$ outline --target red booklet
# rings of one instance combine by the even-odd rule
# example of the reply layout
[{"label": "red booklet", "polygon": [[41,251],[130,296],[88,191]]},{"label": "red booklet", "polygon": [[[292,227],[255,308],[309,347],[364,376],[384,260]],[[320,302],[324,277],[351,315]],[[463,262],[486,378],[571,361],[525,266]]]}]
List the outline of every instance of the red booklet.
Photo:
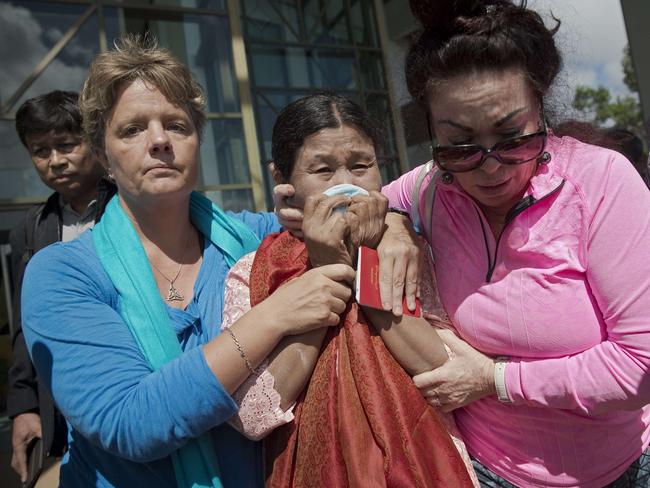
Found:
[{"label": "red booklet", "polygon": [[[381,310],[383,310],[381,303],[379,281],[379,260],[377,251],[367,247],[363,246],[359,248],[355,286],[356,290],[356,300],[358,304]],[[403,299],[403,311],[404,315],[419,317],[421,316],[421,308],[419,299],[416,298],[416,306],[415,311],[411,312],[407,307],[405,296]]]}]

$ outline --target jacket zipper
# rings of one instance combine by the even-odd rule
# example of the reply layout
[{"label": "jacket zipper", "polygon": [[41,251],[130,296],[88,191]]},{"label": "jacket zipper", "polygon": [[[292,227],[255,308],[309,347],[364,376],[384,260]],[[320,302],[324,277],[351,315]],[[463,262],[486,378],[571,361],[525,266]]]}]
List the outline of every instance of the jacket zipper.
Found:
[{"label": "jacket zipper", "polygon": [[559,192],[564,185],[565,180],[561,180],[563,181],[553,190],[536,201],[531,194],[521,200],[510,209],[506,216],[505,224],[500,233],[496,241],[494,257],[490,255],[489,245],[485,228],[478,206],[475,207],[483,235],[486,251],[488,263],[488,268],[486,276],[486,282],[490,283],[496,266],[500,242],[503,235],[508,226],[513,220],[527,209],[540,202]]}]

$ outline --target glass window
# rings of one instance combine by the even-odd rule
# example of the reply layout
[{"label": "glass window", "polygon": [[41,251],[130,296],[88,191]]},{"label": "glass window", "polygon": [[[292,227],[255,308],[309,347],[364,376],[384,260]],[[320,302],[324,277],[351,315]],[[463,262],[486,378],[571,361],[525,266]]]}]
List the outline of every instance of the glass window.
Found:
[{"label": "glass window", "polygon": [[249,167],[242,125],[241,120],[225,119],[207,121],[204,131],[201,149],[201,186],[238,183],[250,183]]},{"label": "glass window", "polygon": [[302,3],[303,17],[305,32],[305,41],[316,44],[352,44],[347,23],[347,14],[344,0],[304,0]]},{"label": "glass window", "polygon": [[30,197],[47,197],[52,191],[42,183],[35,170],[32,162],[27,151],[20,141],[15,129],[14,121],[0,120],[0,164],[0,199],[10,199]]},{"label": "glass window", "polygon": [[398,178],[401,175],[400,168],[399,158],[394,156],[382,158],[379,162],[379,166],[382,179],[382,182],[386,184]]},{"label": "glass window", "polygon": [[87,19],[73,38],[65,46],[59,54],[47,67],[24,94],[15,106],[17,108],[28,99],[56,89],[61,90],[81,91],[88,69],[94,55],[99,52],[98,23],[97,15],[94,15]]},{"label": "glass window", "polygon": [[3,237],[0,237],[0,244],[5,243],[8,239],[8,235],[10,230],[17,226],[20,222],[24,220],[25,210],[17,210],[13,211],[0,211],[0,236],[2,236],[5,230],[4,237],[4,241],[2,243]]},{"label": "glass window", "polygon": [[103,7],[104,24],[104,28],[107,42],[107,46],[109,49],[113,47],[114,41],[121,36],[122,32],[126,32],[125,19],[121,9],[110,7]]},{"label": "glass window", "polygon": [[239,112],[240,108],[238,89],[233,67],[230,30],[227,17],[208,15],[202,16],[168,12],[155,12],[131,9],[117,9],[105,8],[108,43],[112,44],[115,37],[122,33],[141,33],[150,32],[156,36],[161,46],[169,49],[174,55],[188,66],[197,80],[204,88],[207,100],[207,111],[212,112]]},{"label": "glass window", "polygon": [[370,94],[366,96],[366,109],[383,130],[385,136],[382,149],[383,154],[380,158],[380,165],[383,181],[388,182],[393,180],[399,176],[400,172],[400,167],[396,142],[395,137],[395,129],[392,117],[390,103],[387,94]]},{"label": "glass window", "polygon": [[359,57],[360,65],[361,77],[363,81],[363,86],[365,90],[386,90],[383,65],[382,54],[379,52],[360,51]]},{"label": "glass window", "polygon": [[252,75],[257,87],[323,88],[351,90],[356,88],[355,71],[355,58],[353,50],[310,49],[287,47],[268,47],[256,45],[249,48]]},{"label": "glass window", "polygon": [[[3,46],[0,73],[0,103],[5,104],[7,100],[32,73],[39,63],[64,34],[87,9],[87,5],[62,4],[26,1],[17,1],[10,3],[4,2],[0,3],[0,42]],[[71,50],[54,60],[48,73],[49,81],[46,85],[39,82],[38,88],[43,92],[58,88],[79,88],[77,81],[81,75],[80,60],[85,58],[85,48],[77,36],[77,50]],[[98,29],[95,23],[95,36]],[[96,40],[92,44],[98,44]]]},{"label": "glass window", "polygon": [[[242,21],[245,25],[246,47],[254,101],[262,165],[271,158],[271,139],[273,125],[280,110],[293,100],[306,95],[317,89],[329,89],[348,97],[365,107],[386,131],[384,176],[396,176],[399,168],[393,125],[373,0],[243,0]],[[263,173],[267,187],[267,198],[271,194],[268,173],[264,168]]]},{"label": "glass window", "polygon": [[303,96],[303,93],[264,93],[257,96],[256,102],[257,114],[258,136],[262,150],[261,158],[263,164],[271,159],[271,147],[273,126],[280,110],[293,101]]},{"label": "glass window", "polygon": [[383,130],[385,135],[384,150],[387,155],[397,155],[397,146],[395,140],[395,135],[391,112],[391,108],[387,94],[370,94],[366,96],[366,110],[380,126]]},{"label": "glass window", "polygon": [[210,10],[226,10],[225,1],[227,0],[116,0],[121,1],[130,5],[148,5],[177,7],[196,8]]},{"label": "glass window", "polygon": [[378,47],[380,45],[377,30],[375,16],[374,4],[373,0],[350,0],[351,25],[355,42],[357,45]]},{"label": "glass window", "polygon": [[254,208],[254,204],[252,190],[248,189],[243,189],[241,190],[232,190],[210,191],[203,192],[205,195],[222,209],[237,212],[244,210],[250,210]]},{"label": "glass window", "polygon": [[295,3],[284,1],[254,0],[244,0],[242,4],[243,24],[246,37],[252,40],[265,40],[287,42],[297,42],[301,39],[300,32],[300,26],[297,7]]}]

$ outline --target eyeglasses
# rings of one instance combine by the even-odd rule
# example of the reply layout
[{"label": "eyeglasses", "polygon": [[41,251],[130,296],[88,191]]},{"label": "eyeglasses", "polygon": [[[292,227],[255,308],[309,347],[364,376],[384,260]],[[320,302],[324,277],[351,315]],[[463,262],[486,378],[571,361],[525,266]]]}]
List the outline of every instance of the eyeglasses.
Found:
[{"label": "eyeglasses", "polygon": [[537,132],[509,138],[500,141],[489,149],[477,144],[467,144],[459,145],[439,146],[432,148],[433,159],[440,168],[444,171],[455,173],[472,171],[482,166],[488,157],[493,157],[502,164],[513,165],[525,163],[540,157],[544,151],[548,132],[544,129]]}]

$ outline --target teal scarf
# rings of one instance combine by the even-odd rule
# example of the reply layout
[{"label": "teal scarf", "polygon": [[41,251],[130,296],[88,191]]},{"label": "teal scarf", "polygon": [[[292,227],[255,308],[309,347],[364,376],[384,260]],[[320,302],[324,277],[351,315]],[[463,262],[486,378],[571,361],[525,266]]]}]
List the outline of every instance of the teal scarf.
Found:
[{"label": "teal scarf", "polygon": [[[171,324],[167,311],[154,279],[153,272],[140,240],[132,224],[121,207],[117,194],[109,203],[101,220],[94,228],[92,237],[99,259],[117,290],[121,306],[121,315],[151,367],[154,371],[183,353]],[[222,252],[230,268],[240,257],[257,249],[260,242],[256,235],[241,222],[228,216],[208,199],[197,192],[193,192],[190,201],[190,218],[199,231]],[[200,437],[192,440],[171,455],[179,488],[222,487],[216,455],[208,432]]]}]

